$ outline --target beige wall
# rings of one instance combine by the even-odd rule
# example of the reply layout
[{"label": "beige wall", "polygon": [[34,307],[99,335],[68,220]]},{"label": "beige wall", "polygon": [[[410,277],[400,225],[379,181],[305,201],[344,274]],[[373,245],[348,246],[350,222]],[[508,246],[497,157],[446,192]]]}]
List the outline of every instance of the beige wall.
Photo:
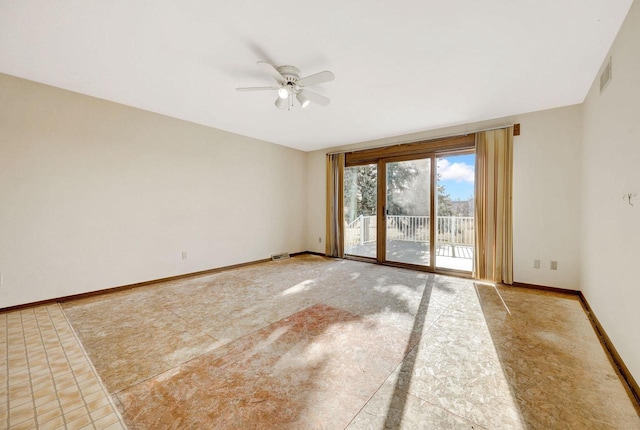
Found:
[{"label": "beige wall", "polygon": [[[640,382],[640,286],[640,282],[635,270],[640,264],[640,3],[635,1],[609,53],[613,60],[613,79],[601,95],[599,88],[599,81],[597,77],[584,105],[584,129],[582,190],[582,210],[583,216],[582,233],[583,243],[581,256],[582,266],[581,287],[593,310],[636,380]],[[632,201],[633,207],[623,200],[623,195],[629,193],[638,194]]]},{"label": "beige wall", "polygon": [[[266,258],[277,252],[305,251],[305,153],[298,151],[0,74],[0,274],[0,308]],[[183,251],[187,252],[187,260],[181,258]]]},{"label": "beige wall", "polygon": [[[307,249],[324,253],[325,223],[325,157],[327,152],[419,140],[514,123],[521,123],[522,134],[514,139],[514,189],[513,193],[514,227],[514,281],[526,283],[579,290],[580,259],[580,147],[582,127],[581,116],[581,106],[571,106],[450,128],[313,152],[307,153],[307,232]],[[550,260],[558,260],[558,271],[550,270]],[[533,269],[534,259],[541,259],[541,269]]]}]

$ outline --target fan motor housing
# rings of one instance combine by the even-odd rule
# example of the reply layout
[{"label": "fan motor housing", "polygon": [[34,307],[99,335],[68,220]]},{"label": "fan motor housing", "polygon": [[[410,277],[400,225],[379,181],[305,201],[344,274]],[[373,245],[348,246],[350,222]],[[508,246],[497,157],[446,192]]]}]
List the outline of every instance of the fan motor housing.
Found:
[{"label": "fan motor housing", "polygon": [[299,79],[300,71],[297,67],[288,65],[284,65],[276,68],[276,69],[285,79],[287,83],[291,83],[296,84]]}]

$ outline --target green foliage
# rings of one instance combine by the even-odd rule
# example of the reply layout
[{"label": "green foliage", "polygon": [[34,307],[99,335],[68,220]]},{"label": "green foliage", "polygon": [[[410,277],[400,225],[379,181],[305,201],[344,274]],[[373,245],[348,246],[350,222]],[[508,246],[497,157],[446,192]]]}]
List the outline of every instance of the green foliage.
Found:
[{"label": "green foliage", "polygon": [[[389,214],[396,215],[418,215],[420,211],[417,209],[420,207],[424,210],[424,197],[428,195],[428,191],[426,188],[428,184],[428,178],[424,178],[424,166],[420,166],[421,162],[387,163],[387,197],[386,208]],[[419,197],[423,197],[422,199],[416,199]],[[426,210],[428,211],[428,201]]]},{"label": "green foliage", "polygon": [[345,169],[344,184],[345,220],[349,223],[359,216],[368,216],[376,214],[377,188],[377,169],[375,165],[366,165],[362,166],[350,167]]},{"label": "green foliage", "polygon": [[451,216],[455,215],[454,213],[452,201],[450,195],[447,193],[444,185],[438,185],[437,189],[438,193],[438,203],[437,210],[438,216]]}]

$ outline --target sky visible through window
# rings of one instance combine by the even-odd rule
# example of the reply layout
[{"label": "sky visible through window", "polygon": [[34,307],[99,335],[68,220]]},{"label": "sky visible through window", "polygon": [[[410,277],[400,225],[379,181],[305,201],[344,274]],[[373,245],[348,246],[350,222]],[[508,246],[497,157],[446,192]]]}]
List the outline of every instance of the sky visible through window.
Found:
[{"label": "sky visible through window", "polygon": [[475,161],[475,154],[469,154],[467,155],[460,155],[438,158],[438,163],[439,185],[444,185],[446,194],[449,194],[453,201],[460,200],[467,200],[473,197],[474,193]]}]

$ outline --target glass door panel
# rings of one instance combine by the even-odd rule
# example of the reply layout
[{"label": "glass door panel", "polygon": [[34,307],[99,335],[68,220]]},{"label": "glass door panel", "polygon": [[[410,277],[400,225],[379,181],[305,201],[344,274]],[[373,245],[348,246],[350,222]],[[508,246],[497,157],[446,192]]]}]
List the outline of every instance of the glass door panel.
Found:
[{"label": "glass door panel", "polygon": [[469,272],[473,271],[474,249],[474,201],[475,153],[441,156],[437,158],[437,191],[436,248],[435,267]]},{"label": "glass door panel", "polygon": [[385,260],[390,261],[425,266],[430,266],[430,234],[431,158],[386,163],[386,202],[385,206],[386,216],[386,225]]},{"label": "glass door panel", "polygon": [[377,164],[369,164],[360,166],[346,167],[344,173],[344,220],[345,224],[344,233],[344,244],[345,254],[376,259],[377,239]]}]

